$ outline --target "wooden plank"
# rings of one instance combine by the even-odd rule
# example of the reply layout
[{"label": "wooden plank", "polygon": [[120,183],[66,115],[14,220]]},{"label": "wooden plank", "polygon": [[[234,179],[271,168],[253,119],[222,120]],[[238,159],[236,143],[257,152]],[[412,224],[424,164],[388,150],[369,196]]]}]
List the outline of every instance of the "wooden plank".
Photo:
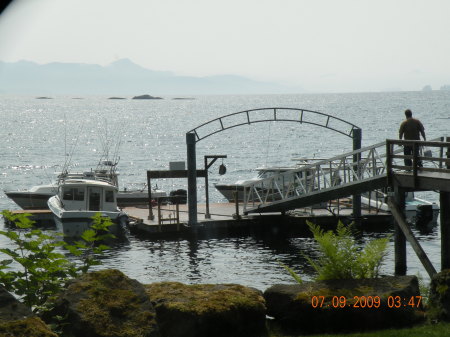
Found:
[{"label": "wooden plank", "polygon": [[397,172],[393,174],[393,180],[403,188],[419,190],[426,191],[432,191],[436,190],[450,192],[450,173],[444,172],[427,172],[419,173],[415,182],[412,173],[402,172]]},{"label": "wooden plank", "polygon": [[403,232],[406,238],[409,242],[424,267],[431,278],[437,273],[436,270],[430,261],[428,257],[423,249],[415,237],[407,223],[405,219],[403,214],[399,208],[397,204],[392,198],[388,198],[388,205],[398,225]]}]

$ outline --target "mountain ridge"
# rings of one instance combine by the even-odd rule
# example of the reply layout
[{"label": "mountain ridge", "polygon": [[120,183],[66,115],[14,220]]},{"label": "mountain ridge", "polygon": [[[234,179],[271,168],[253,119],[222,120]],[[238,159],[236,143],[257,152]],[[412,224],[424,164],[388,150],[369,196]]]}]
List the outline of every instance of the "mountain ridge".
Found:
[{"label": "mountain ridge", "polygon": [[6,62],[0,61],[0,93],[45,95],[66,94],[133,95],[139,93],[146,92],[156,95],[247,94],[273,94],[302,92],[301,88],[287,86],[275,83],[257,81],[237,75],[230,74],[209,76],[205,77],[179,76],[169,71],[158,71],[145,68],[127,59],[120,59],[106,66],[102,66],[97,64],[53,62],[45,64],[39,64],[32,61],[22,60],[15,62]]}]

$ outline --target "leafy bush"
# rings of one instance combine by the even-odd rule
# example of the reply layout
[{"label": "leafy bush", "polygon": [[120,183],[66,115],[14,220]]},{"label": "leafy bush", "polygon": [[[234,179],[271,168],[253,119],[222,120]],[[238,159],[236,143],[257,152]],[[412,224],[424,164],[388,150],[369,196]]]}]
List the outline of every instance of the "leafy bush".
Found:
[{"label": "leafy bush", "polygon": [[[316,280],[339,279],[373,278],[379,276],[380,269],[382,262],[386,255],[386,251],[389,240],[389,237],[385,238],[375,239],[367,243],[362,249],[358,247],[352,233],[352,225],[346,226],[341,222],[339,222],[335,232],[331,231],[324,232],[319,226],[307,221],[307,223],[319,247],[320,255],[315,261],[307,256],[305,257],[318,274]],[[286,266],[283,266],[294,278],[297,282],[301,283],[301,278],[291,269]]]},{"label": "leafy bush", "polygon": [[361,278],[369,278],[378,277],[382,261],[386,255],[386,249],[390,238],[385,238],[375,239],[367,243],[363,249],[359,249],[352,234],[352,225],[346,226],[339,221],[336,232],[330,231],[324,232],[318,225],[308,222],[309,227],[319,245],[321,256],[315,261],[308,257],[306,257],[318,274],[317,280],[336,279]]},{"label": "leafy bush", "polygon": [[[13,221],[18,231],[0,231],[0,235],[6,236],[13,244],[14,248],[1,248],[0,252],[6,255],[10,258],[0,260],[0,285],[9,291],[14,293],[21,298],[24,303],[36,312],[42,309],[46,301],[62,289],[66,281],[88,271],[91,266],[101,264],[95,258],[95,254],[99,254],[109,247],[96,243],[113,236],[106,231],[112,223],[109,218],[102,218],[100,213],[93,217],[94,221],[90,229],[84,232],[80,240],[70,244],[63,241],[57,233],[47,234],[41,230],[33,227],[34,222],[29,219],[30,214],[13,214],[7,210],[0,213],[7,219]],[[65,248],[81,260],[79,264],[69,261],[64,254],[57,252],[58,248]]]}]

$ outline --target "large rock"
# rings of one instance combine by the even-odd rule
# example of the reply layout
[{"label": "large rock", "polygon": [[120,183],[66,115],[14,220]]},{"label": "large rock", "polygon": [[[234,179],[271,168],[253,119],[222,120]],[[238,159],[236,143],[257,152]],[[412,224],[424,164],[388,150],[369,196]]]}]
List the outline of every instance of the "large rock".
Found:
[{"label": "large rock", "polygon": [[265,305],[261,292],[255,289],[233,284],[223,285],[204,284],[200,285],[187,285],[176,282],[164,282],[147,285],[146,290],[156,310],[158,324],[162,335],[166,337],[217,337],[262,336],[265,331]]},{"label": "large rock", "polygon": [[131,99],[163,99],[160,97],[153,96],[146,94],[142,95],[135,96]]},{"label": "large rock", "polygon": [[405,276],[401,277],[387,277],[375,279],[345,280],[333,280],[287,285],[275,285],[266,290],[264,294],[267,307],[267,314],[275,318],[275,324],[287,332],[296,333],[339,332],[358,331],[391,327],[399,327],[411,324],[423,318],[423,313],[417,278],[413,276]]},{"label": "large rock", "polygon": [[435,320],[433,319],[441,320],[450,321],[450,269],[442,271],[434,276],[431,281],[430,286],[429,302],[428,315],[430,319]]},{"label": "large rock", "polygon": [[0,322],[0,336],[3,337],[58,337],[57,334],[53,333],[41,319],[37,317],[30,317],[22,319],[6,322]]},{"label": "large rock", "polygon": [[150,302],[142,284],[135,280],[129,278],[117,270],[103,270],[85,274],[69,283],[65,291],[56,299],[55,309],[44,316],[44,320],[51,321],[57,315],[61,317],[66,317],[63,322],[52,322],[61,324],[64,336],[83,337],[155,337],[160,335],[156,324],[154,308]]},{"label": "large rock", "polygon": [[57,337],[57,335],[50,330],[39,318],[35,317],[29,308],[20,302],[12,295],[0,286],[0,336],[17,337]]},{"label": "large rock", "polygon": [[0,287],[0,321],[7,321],[18,320],[33,316],[33,314],[29,308],[25,305],[20,302],[11,294],[2,287]]}]

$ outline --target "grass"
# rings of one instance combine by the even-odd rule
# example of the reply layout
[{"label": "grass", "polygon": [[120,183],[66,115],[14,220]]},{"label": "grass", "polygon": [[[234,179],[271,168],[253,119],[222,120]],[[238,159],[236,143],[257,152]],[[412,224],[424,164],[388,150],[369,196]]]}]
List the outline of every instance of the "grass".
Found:
[{"label": "grass", "polygon": [[[442,337],[449,336],[450,332],[450,323],[441,323],[434,324],[428,323],[409,328],[397,329],[390,329],[361,333],[335,334],[324,334],[304,335],[300,335],[297,337]],[[290,335],[285,335],[281,333],[277,332],[271,332],[268,337],[295,337]]]}]

